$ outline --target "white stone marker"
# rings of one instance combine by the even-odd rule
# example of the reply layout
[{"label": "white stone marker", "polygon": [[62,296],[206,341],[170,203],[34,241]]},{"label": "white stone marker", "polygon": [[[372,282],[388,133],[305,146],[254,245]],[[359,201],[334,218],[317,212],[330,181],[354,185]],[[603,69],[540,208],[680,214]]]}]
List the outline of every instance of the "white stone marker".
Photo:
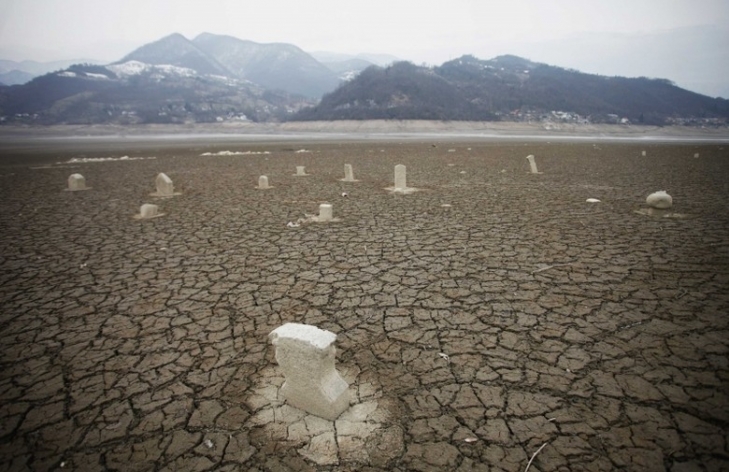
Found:
[{"label": "white stone marker", "polygon": [[268,181],[268,177],[264,175],[265,176],[260,176],[258,182],[258,189],[267,189],[271,188],[269,185]]},{"label": "white stone marker", "polygon": [[395,190],[404,190],[407,188],[406,181],[406,165],[396,165],[394,172],[394,184]]},{"label": "white stone marker", "polygon": [[142,218],[150,218],[158,215],[158,207],[157,205],[149,204],[143,204],[140,208],[140,214]]},{"label": "white stone marker", "polygon": [[694,156],[694,158],[699,158],[700,156],[700,154],[699,153],[695,153]]},{"label": "white stone marker", "polygon": [[76,173],[69,176],[68,181],[68,186],[67,191],[76,191],[87,190],[91,187],[86,187],[85,182],[85,178],[80,174]]},{"label": "white stone marker", "polygon": [[156,188],[156,192],[152,193],[151,196],[160,197],[169,197],[177,195],[180,195],[180,193],[175,193],[173,183],[170,177],[163,173],[159,173],[155,180]]},{"label": "white stone marker", "polygon": [[295,175],[299,176],[303,176],[307,175],[305,172],[305,166],[296,166],[296,173]]},{"label": "white stone marker", "polygon": [[539,174],[538,170],[537,165],[535,161],[535,157],[533,155],[529,155],[526,159],[529,161],[531,173],[534,174]]},{"label": "white stone marker", "polygon": [[653,193],[649,195],[646,199],[646,203],[650,206],[657,209],[669,209],[672,205],[672,197],[664,191],[662,190]]},{"label": "white stone marker", "polygon": [[331,204],[320,204],[319,209],[319,215],[317,220],[320,222],[327,222],[333,220],[333,208]]},{"label": "white stone marker", "polygon": [[159,173],[156,179],[156,185],[157,193],[163,195],[172,195],[174,192],[174,188],[172,180],[164,173]]},{"label": "white stone marker", "polygon": [[345,176],[343,180],[346,181],[355,181],[353,174],[353,169],[351,164],[345,164],[344,167]]},{"label": "white stone marker", "polygon": [[642,152],[642,156],[645,157],[646,156],[646,152],[644,149]]},{"label": "white stone marker", "polygon": [[275,357],[285,376],[285,382],[281,388],[281,393],[290,405],[322,418],[333,421],[348,408],[350,398],[347,383],[335,369],[335,348],[333,344],[336,338],[334,333],[310,325],[294,323],[287,323],[272,331],[269,336],[276,350]]},{"label": "white stone marker", "polygon": [[159,217],[164,215],[163,213],[159,213],[159,206],[152,204],[142,204],[140,208],[140,213],[134,216],[135,219],[150,219]]},{"label": "white stone marker", "polygon": [[406,165],[396,165],[394,175],[394,186],[385,188],[389,191],[398,194],[408,194],[413,193],[419,190],[418,188],[407,187],[406,174]]}]

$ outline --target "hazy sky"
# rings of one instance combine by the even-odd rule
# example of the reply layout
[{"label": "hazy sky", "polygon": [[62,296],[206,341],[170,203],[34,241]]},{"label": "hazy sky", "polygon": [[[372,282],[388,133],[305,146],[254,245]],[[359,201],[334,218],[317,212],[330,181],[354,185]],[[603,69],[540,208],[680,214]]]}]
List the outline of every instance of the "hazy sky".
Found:
[{"label": "hazy sky", "polygon": [[114,61],[139,46],[177,31],[191,39],[203,32],[225,34],[262,43],[277,42],[292,43],[307,51],[388,53],[413,62],[435,64],[469,53],[484,59],[508,53],[559,66],[608,75],[663,77],[676,81],[678,85],[710,95],[729,96],[729,0],[430,0],[363,0],[357,1],[321,0],[0,0],[0,59],[44,61],[83,58]]}]

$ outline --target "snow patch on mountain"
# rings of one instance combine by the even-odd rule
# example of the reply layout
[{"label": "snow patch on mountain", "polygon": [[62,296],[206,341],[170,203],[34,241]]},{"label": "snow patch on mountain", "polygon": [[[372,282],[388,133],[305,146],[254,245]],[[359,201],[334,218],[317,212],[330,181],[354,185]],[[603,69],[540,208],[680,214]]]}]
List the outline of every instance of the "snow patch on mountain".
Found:
[{"label": "snow patch on mountain", "polygon": [[357,77],[361,71],[359,70],[351,70],[340,74],[339,77],[341,81],[346,82],[350,81]]},{"label": "snow patch on mountain", "polygon": [[113,72],[120,77],[127,77],[141,74],[148,71],[154,73],[164,75],[174,75],[184,77],[195,77],[199,75],[195,70],[188,68],[166,64],[158,65],[153,65],[134,60],[106,66],[107,69]]},{"label": "snow patch on mountain", "polygon": [[171,65],[164,64],[162,65],[156,65],[152,66],[155,70],[160,71],[164,73],[176,75],[186,77],[194,77],[198,75],[196,71],[192,69],[188,68]]},{"label": "snow patch on mountain", "polygon": [[140,74],[145,71],[150,67],[149,65],[136,60],[132,60],[119,64],[115,64],[106,66],[107,69],[113,72],[118,76],[123,77],[136,75]]}]

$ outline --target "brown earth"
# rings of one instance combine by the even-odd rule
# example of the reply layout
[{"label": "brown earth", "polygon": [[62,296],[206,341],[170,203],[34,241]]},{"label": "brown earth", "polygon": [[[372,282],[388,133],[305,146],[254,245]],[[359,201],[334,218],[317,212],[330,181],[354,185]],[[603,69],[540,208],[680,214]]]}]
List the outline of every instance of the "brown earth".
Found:
[{"label": "brown earth", "polygon": [[[110,147],[4,152],[0,162],[0,470],[99,470],[522,471],[538,449],[529,471],[629,470],[716,471],[729,469],[729,149],[724,145],[491,143],[459,142],[256,143]],[[284,405],[271,405],[280,382],[267,333],[285,322],[309,323],[337,333],[338,366],[352,386],[354,402],[378,409],[376,422],[357,423],[356,406],[346,421],[316,423]],[[681,219],[638,214],[649,192],[667,190]],[[286,227],[324,202],[332,202],[338,222]],[[408,166],[408,184],[421,190],[408,196],[387,193],[396,163]],[[157,172],[169,174],[181,196],[168,199],[149,198]],[[142,203],[157,203],[165,216],[144,222],[132,219]],[[63,164],[81,157],[153,156],[157,159]],[[90,191],[64,192],[69,174],[83,173]],[[199,157],[223,149],[271,154]],[[344,163],[352,163],[357,182],[341,182]],[[527,154],[535,154],[541,175],[528,174]],[[268,175],[272,190],[255,190],[259,174]],[[304,165],[310,176],[294,177],[296,165]]]}]

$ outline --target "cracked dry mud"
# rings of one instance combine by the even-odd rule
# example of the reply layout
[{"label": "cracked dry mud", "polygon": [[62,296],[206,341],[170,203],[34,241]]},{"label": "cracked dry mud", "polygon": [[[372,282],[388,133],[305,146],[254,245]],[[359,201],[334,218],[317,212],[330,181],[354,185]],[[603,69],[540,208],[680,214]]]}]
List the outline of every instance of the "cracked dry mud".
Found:
[{"label": "cracked dry mud", "polygon": [[[0,161],[0,470],[75,470],[84,471],[318,471],[523,471],[534,452],[545,442],[530,471],[630,470],[716,471],[729,469],[729,151],[721,145],[430,143],[306,143],[189,145],[120,149],[118,155],[153,156],[157,159],[57,165],[81,153],[70,144],[58,151],[5,152]],[[285,322],[308,323],[337,333],[337,366],[351,386],[355,406],[334,422],[324,421],[285,405],[277,391],[283,381],[266,335]],[[685,220],[635,214],[649,192],[667,189]],[[324,202],[333,203],[336,223],[286,227]],[[408,183],[421,190],[411,195],[388,194],[395,164],[406,164]],[[149,201],[158,172],[169,174],[181,196]],[[131,218],[142,203],[157,203],[165,217],[140,222]],[[69,174],[83,174],[91,191],[63,192]],[[268,151],[272,154],[199,157],[203,151]],[[352,163],[359,182],[341,182],[344,163]],[[268,175],[273,189],[263,192],[254,189],[259,175]],[[530,175],[526,155],[535,154],[541,175]],[[86,157],[115,155],[112,151],[87,148]],[[292,176],[296,165],[306,165],[307,179]]]}]

